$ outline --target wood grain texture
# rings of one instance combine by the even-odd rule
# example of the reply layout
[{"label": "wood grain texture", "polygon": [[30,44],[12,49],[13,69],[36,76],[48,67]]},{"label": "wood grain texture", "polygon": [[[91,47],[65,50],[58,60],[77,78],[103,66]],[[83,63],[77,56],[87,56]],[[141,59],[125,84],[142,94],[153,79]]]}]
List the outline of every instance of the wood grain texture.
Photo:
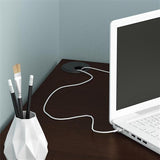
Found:
[{"label": "wood grain texture", "polygon": [[[87,118],[83,118],[74,120],[64,121],[57,121],[50,119],[43,113],[42,108],[45,101],[48,96],[52,91],[58,87],[63,85],[75,83],[83,81],[89,78],[88,76],[82,73],[78,74],[73,74],[67,73],[61,70],[62,63],[63,64],[70,61],[68,60],[62,60],[56,67],[50,75],[45,80],[34,94],[32,98],[31,110],[36,112],[39,121],[45,134],[49,144],[49,152],[47,156],[47,160],[136,160],[156,160],[160,159],[159,155],[153,152],[137,143],[122,135],[118,133],[104,134],[97,134],[92,132],[90,128],[91,126],[91,119]],[[91,82],[82,86],[68,88],[58,91],[50,100],[47,106],[46,110],[51,114],[56,117],[66,117],[83,114],[90,114],[94,116],[95,120],[95,129],[100,130],[112,130],[112,126],[108,122],[109,116],[108,110],[109,106],[109,76],[110,75],[96,71],[90,70],[88,72],[94,75],[94,80]],[[5,160],[3,152],[3,146],[5,138],[9,128],[9,124],[4,131],[0,135],[0,160]],[[95,67],[106,70],[109,69],[109,64],[88,62],[90,66]],[[26,104],[24,107],[26,108]]]}]

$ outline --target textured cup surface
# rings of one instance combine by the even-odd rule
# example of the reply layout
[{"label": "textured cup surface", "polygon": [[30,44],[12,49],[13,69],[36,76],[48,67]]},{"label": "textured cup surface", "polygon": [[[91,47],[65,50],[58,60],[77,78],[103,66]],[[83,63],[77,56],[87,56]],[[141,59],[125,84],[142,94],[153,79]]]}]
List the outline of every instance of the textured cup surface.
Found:
[{"label": "textured cup surface", "polygon": [[[48,143],[40,125],[35,113],[33,112],[31,112],[30,117],[30,119],[22,119],[15,117],[14,118],[12,122],[11,126],[7,135],[4,146],[4,153],[7,159],[8,160],[45,160],[46,156],[48,152]],[[25,111],[23,113],[25,116]]]}]

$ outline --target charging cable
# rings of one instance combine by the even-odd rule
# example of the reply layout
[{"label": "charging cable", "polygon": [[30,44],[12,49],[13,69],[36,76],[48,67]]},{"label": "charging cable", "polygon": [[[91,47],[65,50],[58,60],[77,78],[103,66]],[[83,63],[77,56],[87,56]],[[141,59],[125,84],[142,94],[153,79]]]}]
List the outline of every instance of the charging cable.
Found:
[{"label": "charging cable", "polygon": [[[108,73],[109,75],[109,71],[104,70],[92,67],[87,66],[82,68],[81,69],[81,70],[86,69],[90,69],[95,70],[101,72]],[[80,71],[80,70],[79,69],[79,71]],[[87,71],[87,73],[88,73],[88,72]]]},{"label": "charging cable", "polygon": [[99,131],[94,129],[94,117],[91,115],[85,114],[87,115],[80,115],[64,118],[58,118],[51,115],[46,111],[46,106],[51,97],[58,91],[65,88],[80,86],[89,82],[93,79],[93,75],[85,71],[84,69],[90,69],[106,73],[109,73],[109,71],[107,71],[100,69],[92,67],[83,67],[83,68],[76,70],[83,73],[89,76],[90,78],[87,80],[79,83],[66,85],[60,87],[54,90],[48,97],[45,102],[43,106],[43,112],[50,118],[54,120],[59,120],[61,121],[66,120],[70,120],[79,118],[83,118],[86,117],[91,118],[92,121],[91,126],[92,131],[96,133],[105,133],[103,134],[110,133],[119,132],[122,130],[114,129],[116,130],[106,131]]}]

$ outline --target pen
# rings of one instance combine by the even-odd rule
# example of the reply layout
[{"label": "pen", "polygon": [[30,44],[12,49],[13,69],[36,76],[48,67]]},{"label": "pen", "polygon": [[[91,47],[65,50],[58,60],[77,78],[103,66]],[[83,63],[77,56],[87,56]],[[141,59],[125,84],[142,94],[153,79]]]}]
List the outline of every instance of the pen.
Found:
[{"label": "pen", "polygon": [[29,84],[28,95],[27,108],[26,115],[26,119],[29,119],[30,117],[30,112],[31,100],[32,92],[33,82],[34,76],[32,75],[30,75],[29,80]]},{"label": "pen", "polygon": [[12,83],[11,79],[9,79],[8,82],[8,84],[11,96],[13,105],[14,107],[14,109],[16,117],[19,117],[19,114],[17,101],[16,97]]}]

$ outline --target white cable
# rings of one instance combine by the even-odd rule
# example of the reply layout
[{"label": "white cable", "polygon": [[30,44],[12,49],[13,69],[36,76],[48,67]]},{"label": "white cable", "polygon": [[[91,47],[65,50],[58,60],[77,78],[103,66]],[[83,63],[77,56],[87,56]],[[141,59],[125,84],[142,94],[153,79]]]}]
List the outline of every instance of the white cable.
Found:
[{"label": "white cable", "polygon": [[107,73],[109,73],[109,71],[104,70],[92,67],[86,66],[88,67],[84,67],[81,69],[91,69],[102,72]]},{"label": "white cable", "polygon": [[[46,110],[46,106],[49,100],[53,95],[54,94],[58,91],[65,88],[74,87],[79,86],[85,84],[89,82],[93,79],[93,75],[83,70],[77,70],[79,71],[86,74],[90,76],[91,77],[87,80],[79,83],[69,85],[65,85],[58,88],[53,91],[48,97],[45,102],[43,106],[43,112],[50,118],[54,120],[61,120],[59,121],[66,120],[70,120],[79,118],[83,118],[86,117],[91,118],[92,121],[91,126],[92,131],[96,133],[110,133],[119,132],[119,130],[103,131],[99,131],[94,129],[94,119],[92,115],[81,115],[75,116],[64,118],[57,118],[49,114]],[[110,72],[106,71],[96,68],[90,67],[84,67],[81,69],[89,68],[87,69],[92,69],[103,72],[108,73]]]}]

